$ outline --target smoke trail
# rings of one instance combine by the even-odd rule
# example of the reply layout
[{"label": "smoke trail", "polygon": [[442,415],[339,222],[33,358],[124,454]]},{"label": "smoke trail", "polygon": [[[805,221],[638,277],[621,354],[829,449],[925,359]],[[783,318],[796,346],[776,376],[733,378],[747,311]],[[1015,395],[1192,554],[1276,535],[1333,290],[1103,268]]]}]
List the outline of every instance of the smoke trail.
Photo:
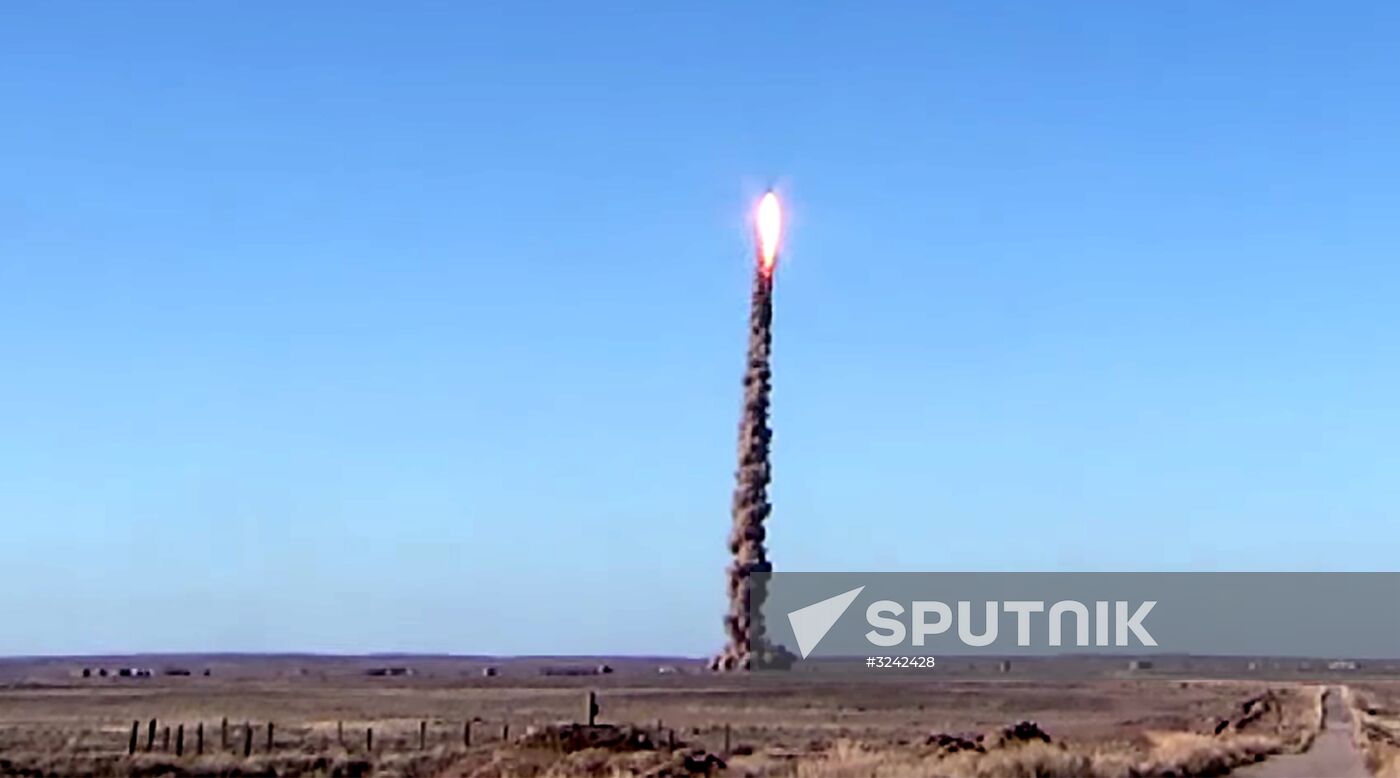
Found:
[{"label": "smoke trail", "polygon": [[751,306],[747,363],[744,378],[744,402],[739,426],[738,463],[732,506],[733,524],[728,545],[734,558],[728,570],[729,611],[725,619],[728,642],[723,652],[711,661],[711,669],[725,671],[750,669],[755,654],[766,649],[766,642],[749,615],[763,603],[766,592],[752,574],[771,572],[764,543],[766,536],[764,522],[772,509],[766,492],[771,479],[769,455],[771,436],[768,422],[771,382],[772,275],[761,267],[756,270]]}]

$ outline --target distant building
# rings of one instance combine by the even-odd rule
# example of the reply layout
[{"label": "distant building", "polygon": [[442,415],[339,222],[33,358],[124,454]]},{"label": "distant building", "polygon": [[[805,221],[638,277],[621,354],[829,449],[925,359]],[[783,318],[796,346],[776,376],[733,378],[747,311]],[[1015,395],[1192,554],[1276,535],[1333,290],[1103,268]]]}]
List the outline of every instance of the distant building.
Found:
[{"label": "distant building", "polygon": [[1336,660],[1328,663],[1327,669],[1334,671],[1357,671],[1359,666],[1357,662],[1349,660]]},{"label": "distant building", "polygon": [[412,675],[412,669],[405,667],[379,667],[366,670],[366,675],[377,677],[403,677]]},{"label": "distant building", "polygon": [[576,677],[581,676],[592,676],[610,674],[614,672],[613,668],[605,663],[591,667],[569,666],[542,667],[539,671],[541,675],[548,676]]},{"label": "distant building", "polygon": [[481,675],[484,677],[493,677],[497,676],[498,672],[497,668],[490,666],[481,668]]}]

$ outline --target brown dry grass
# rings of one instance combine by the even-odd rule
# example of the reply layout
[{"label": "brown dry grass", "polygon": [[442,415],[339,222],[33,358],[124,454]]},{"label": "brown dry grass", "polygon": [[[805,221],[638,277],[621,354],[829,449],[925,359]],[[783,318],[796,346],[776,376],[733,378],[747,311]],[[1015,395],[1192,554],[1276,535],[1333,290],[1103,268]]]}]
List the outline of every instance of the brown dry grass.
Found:
[{"label": "brown dry grass", "polygon": [[1358,688],[1348,687],[1344,690],[1344,698],[1351,711],[1353,720],[1353,739],[1365,754],[1367,767],[1378,778],[1400,778],[1400,686],[1375,683]]},{"label": "brown dry grass", "polygon": [[735,764],[749,775],[802,778],[1128,778],[1132,776],[1214,776],[1278,753],[1295,753],[1306,749],[1322,727],[1323,687],[1280,689],[1276,692],[1284,704],[1277,719],[1247,732],[1226,731],[1220,735],[1186,731],[1146,731],[1126,740],[1082,743],[1013,743],[988,749],[985,753],[970,751],[945,754],[917,748],[893,748],[843,740],[822,755],[779,763],[752,760]]}]

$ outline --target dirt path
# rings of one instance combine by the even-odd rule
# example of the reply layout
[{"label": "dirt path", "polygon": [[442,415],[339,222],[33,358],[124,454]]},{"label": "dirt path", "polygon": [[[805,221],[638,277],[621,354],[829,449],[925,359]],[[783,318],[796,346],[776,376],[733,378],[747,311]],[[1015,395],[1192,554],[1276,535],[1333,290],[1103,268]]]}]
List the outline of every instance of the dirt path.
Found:
[{"label": "dirt path", "polygon": [[1353,746],[1351,738],[1351,716],[1341,699],[1340,690],[1329,689],[1326,699],[1325,726],[1308,751],[1302,754],[1274,756],[1261,763],[1232,771],[1230,775],[1242,778],[1367,778],[1369,774],[1365,767],[1361,753]]}]

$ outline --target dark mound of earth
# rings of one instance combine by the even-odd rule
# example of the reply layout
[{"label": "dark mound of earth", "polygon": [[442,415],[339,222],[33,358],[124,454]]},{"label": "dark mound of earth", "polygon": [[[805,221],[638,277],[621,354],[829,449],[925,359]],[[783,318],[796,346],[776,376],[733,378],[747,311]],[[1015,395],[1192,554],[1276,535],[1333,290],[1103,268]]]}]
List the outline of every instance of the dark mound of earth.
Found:
[{"label": "dark mound of earth", "polygon": [[588,749],[600,749],[613,752],[653,751],[657,748],[649,733],[638,728],[609,725],[561,724],[532,729],[519,739],[515,745],[522,748],[531,748],[571,753]]}]

